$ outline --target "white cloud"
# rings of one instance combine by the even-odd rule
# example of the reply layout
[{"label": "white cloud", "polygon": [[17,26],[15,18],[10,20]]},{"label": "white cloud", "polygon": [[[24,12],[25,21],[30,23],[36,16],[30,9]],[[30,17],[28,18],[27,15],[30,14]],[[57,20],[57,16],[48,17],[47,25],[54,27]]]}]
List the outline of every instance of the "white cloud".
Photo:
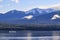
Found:
[{"label": "white cloud", "polygon": [[38,8],[45,9],[50,8],[47,6],[41,6]]},{"label": "white cloud", "polygon": [[19,0],[10,0],[16,3],[19,3]]},{"label": "white cloud", "polygon": [[56,4],[55,4],[50,7],[60,6],[60,3]]},{"label": "white cloud", "polygon": [[[58,4],[47,5],[43,6],[45,5],[41,6],[35,7],[34,6],[29,8],[26,8],[22,11],[27,11],[32,9],[35,8],[45,9],[52,8],[56,7],[58,8],[58,9],[60,8],[60,5],[60,3],[56,3]],[[58,7],[59,5],[59,8],[57,7],[57,5]]]},{"label": "white cloud", "polygon": [[58,6],[60,6],[60,3],[56,4],[55,4],[47,6],[41,6],[38,8],[45,9],[50,8]]},{"label": "white cloud", "polygon": [[1,3],[3,0],[0,0]]}]

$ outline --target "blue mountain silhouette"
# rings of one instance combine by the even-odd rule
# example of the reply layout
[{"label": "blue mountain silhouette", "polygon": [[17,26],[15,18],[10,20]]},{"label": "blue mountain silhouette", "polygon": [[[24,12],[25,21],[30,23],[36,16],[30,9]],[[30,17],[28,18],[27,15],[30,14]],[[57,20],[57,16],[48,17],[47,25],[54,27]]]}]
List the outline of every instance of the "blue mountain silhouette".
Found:
[{"label": "blue mountain silhouette", "polygon": [[[53,24],[54,23],[55,24],[60,23],[60,19],[59,18],[54,20],[51,20],[52,17],[56,14],[60,15],[60,10],[57,10],[57,11],[53,9],[49,8],[50,9],[43,9],[35,8],[33,9],[25,12],[23,11],[13,10],[9,11],[4,14],[1,14],[0,12],[0,22],[2,23],[15,24],[25,24],[23,25],[28,24]],[[28,18],[30,14],[31,15],[33,16],[31,19],[23,18],[27,16]]]}]

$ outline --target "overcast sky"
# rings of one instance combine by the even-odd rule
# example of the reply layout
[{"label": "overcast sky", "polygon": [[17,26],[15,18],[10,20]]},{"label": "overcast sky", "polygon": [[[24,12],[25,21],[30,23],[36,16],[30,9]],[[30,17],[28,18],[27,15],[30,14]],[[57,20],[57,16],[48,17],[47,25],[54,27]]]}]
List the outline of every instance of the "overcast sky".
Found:
[{"label": "overcast sky", "polygon": [[10,10],[16,10],[14,9],[24,11],[34,8],[37,8],[45,6],[55,5],[56,4],[60,4],[60,0],[0,0],[0,13],[2,13],[6,12]]}]

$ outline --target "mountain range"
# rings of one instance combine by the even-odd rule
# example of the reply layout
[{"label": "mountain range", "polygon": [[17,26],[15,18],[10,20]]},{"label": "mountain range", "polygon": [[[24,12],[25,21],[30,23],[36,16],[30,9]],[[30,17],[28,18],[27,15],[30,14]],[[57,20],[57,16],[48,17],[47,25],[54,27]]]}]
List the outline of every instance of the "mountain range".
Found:
[{"label": "mountain range", "polygon": [[[24,24],[28,25],[32,24],[36,25],[45,24],[60,24],[60,10],[59,10],[55,7],[53,8],[44,9],[34,8],[28,11],[24,12],[25,11],[12,10],[5,13],[4,14],[0,13],[0,23],[13,24],[26,25]],[[55,8],[56,8],[56,9],[55,10]],[[54,18],[55,18],[55,19],[54,20]]]}]

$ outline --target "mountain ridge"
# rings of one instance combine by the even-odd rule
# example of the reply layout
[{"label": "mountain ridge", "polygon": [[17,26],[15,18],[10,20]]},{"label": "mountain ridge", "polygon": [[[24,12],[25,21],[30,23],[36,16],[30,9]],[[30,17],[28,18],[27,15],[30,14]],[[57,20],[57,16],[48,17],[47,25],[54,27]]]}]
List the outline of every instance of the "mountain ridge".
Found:
[{"label": "mountain ridge", "polygon": [[60,20],[60,19],[57,20],[51,20],[52,17],[56,14],[60,15],[60,10],[57,10],[57,11],[51,8],[47,9],[43,9],[35,8],[33,9],[25,12],[23,11],[13,10],[9,11],[6,13],[2,15],[0,15],[0,22],[11,24],[54,24],[52,23],[56,24],[60,22],[59,20]]}]

